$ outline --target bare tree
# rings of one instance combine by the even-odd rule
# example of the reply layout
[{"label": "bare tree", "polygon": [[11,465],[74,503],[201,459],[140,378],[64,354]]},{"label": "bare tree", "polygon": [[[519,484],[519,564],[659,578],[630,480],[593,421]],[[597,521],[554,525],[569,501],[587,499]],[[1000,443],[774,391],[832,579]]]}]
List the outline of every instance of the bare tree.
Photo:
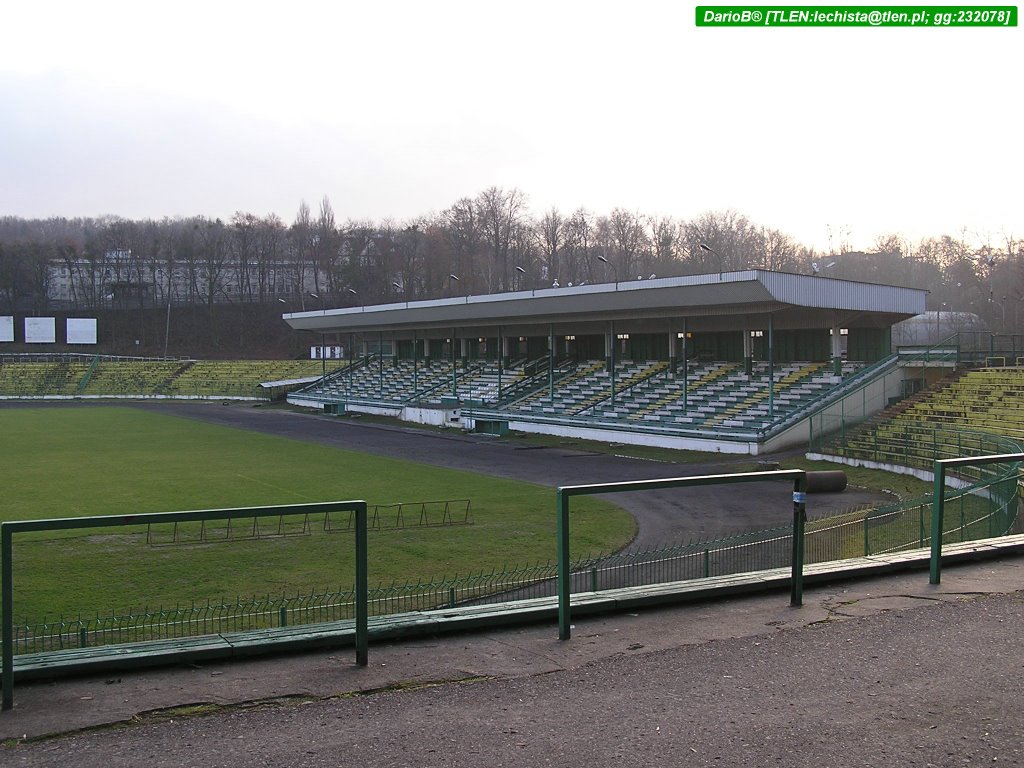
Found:
[{"label": "bare tree", "polygon": [[585,209],[579,208],[566,221],[564,227],[564,244],[562,248],[562,262],[565,268],[565,278],[569,281],[578,284],[582,282],[598,282],[601,272],[596,271],[592,252],[594,233],[590,214]]},{"label": "bare tree", "polygon": [[566,246],[568,223],[565,218],[557,208],[553,207],[546,212],[537,225],[537,240],[539,244],[542,267],[542,275],[530,275],[532,282],[540,279],[546,282],[550,276],[554,279],[562,278],[570,283],[571,277],[566,264],[566,274],[563,275],[563,251]]},{"label": "bare tree", "polygon": [[[321,202],[318,218],[316,222],[312,248],[316,275],[314,279],[316,293],[320,294],[324,291],[331,296],[337,297],[343,289],[345,283],[349,280],[345,273],[342,251],[342,234],[339,230],[329,198],[325,196]],[[321,276],[325,283],[321,284]]]},{"label": "bare tree", "polygon": [[788,235],[776,229],[762,228],[760,235],[760,242],[761,250],[756,264],[750,264],[767,270],[778,271],[796,271],[800,268],[799,247],[795,241]]},{"label": "bare tree", "polygon": [[291,276],[290,285],[290,291],[300,300],[300,307],[304,308],[305,300],[305,288],[312,273],[315,287],[319,285],[317,268],[313,263],[312,245],[315,236],[309,208],[305,201],[301,201],[296,217],[290,229],[291,258],[294,265]]},{"label": "bare tree", "polygon": [[663,276],[670,276],[678,273],[681,267],[681,257],[684,250],[684,238],[681,224],[671,217],[665,216],[653,216],[647,218],[647,225],[649,229],[649,239],[652,258],[652,268],[656,274]]},{"label": "bare tree", "polygon": [[489,279],[485,285],[487,292],[507,290],[511,287],[511,274],[515,265],[511,263],[510,254],[513,238],[517,236],[518,227],[522,224],[525,213],[525,195],[516,188],[509,191],[495,187],[491,187],[479,194],[474,202],[481,231],[488,247],[487,255],[490,261],[488,268]]},{"label": "bare tree", "polygon": [[393,245],[394,261],[391,274],[392,280],[390,286],[395,296],[404,301],[413,300],[425,293],[425,246],[424,221],[414,221],[397,228],[390,236]]},{"label": "bare tree", "polygon": [[257,233],[255,248],[255,272],[258,301],[262,303],[276,297],[287,290],[287,271],[284,260],[286,249],[286,233],[284,224],[278,216],[271,214],[262,221]]},{"label": "bare tree", "polygon": [[[483,265],[478,257],[483,250],[485,236],[477,215],[478,208],[473,201],[463,197],[442,214],[443,224],[449,245],[448,252],[450,256],[449,274],[458,277],[458,284],[464,286],[462,290],[466,292],[478,292],[478,271]],[[459,293],[459,289],[446,274],[442,279],[442,285],[447,285],[449,293]]]},{"label": "bare tree", "polygon": [[595,225],[597,243],[600,255],[612,267],[616,280],[628,280],[650,271],[652,264],[650,246],[641,216],[617,207],[608,217],[599,217]]},{"label": "bare tree", "polygon": [[235,266],[232,284],[227,287],[228,293],[237,296],[239,301],[252,302],[253,296],[253,272],[258,262],[257,251],[258,234],[261,224],[259,218],[254,214],[237,211],[231,219],[231,261]]},{"label": "bare tree", "polygon": [[211,309],[218,295],[226,295],[225,272],[229,254],[227,233],[224,223],[219,219],[205,220],[197,230],[201,261],[201,268],[199,274],[200,294]]}]

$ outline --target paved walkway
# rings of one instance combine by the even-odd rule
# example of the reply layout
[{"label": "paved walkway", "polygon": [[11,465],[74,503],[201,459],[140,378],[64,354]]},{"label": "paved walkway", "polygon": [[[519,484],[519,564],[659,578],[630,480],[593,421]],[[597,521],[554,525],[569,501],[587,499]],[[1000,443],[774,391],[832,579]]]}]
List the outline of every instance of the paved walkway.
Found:
[{"label": "paved walkway", "polygon": [[927,571],[808,588],[803,608],[790,608],[786,592],[578,620],[571,641],[559,641],[555,624],[371,646],[369,668],[355,667],[351,652],[322,653],[17,686],[15,710],[0,715],[0,763],[13,766],[73,765],[447,766],[516,765],[607,766],[694,765],[755,766],[1024,765],[1020,640],[1024,617],[1024,556],[945,567],[941,586],[929,586]]}]

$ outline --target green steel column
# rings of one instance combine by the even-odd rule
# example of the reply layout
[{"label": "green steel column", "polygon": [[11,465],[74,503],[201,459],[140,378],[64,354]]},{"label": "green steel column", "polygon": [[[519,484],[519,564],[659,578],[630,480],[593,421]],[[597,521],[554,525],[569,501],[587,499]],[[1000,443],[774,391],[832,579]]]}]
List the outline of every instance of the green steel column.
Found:
[{"label": "green steel column", "polygon": [[613,407],[615,403],[615,373],[616,359],[615,350],[617,341],[614,329],[614,321],[610,321],[610,364],[611,404]]},{"label": "green steel column", "polygon": [[367,666],[368,662],[368,534],[367,505],[365,501],[361,501],[356,508],[356,584],[355,608],[356,614],[356,664],[360,666]]},{"label": "green steel column", "polygon": [[456,343],[456,329],[452,327],[451,341],[450,345],[451,353],[452,381],[452,391],[453,397],[458,398],[457,382],[456,351],[455,353]]},{"label": "green steel column", "polygon": [[744,372],[747,377],[751,376],[753,371],[753,346],[750,328],[744,327],[742,331],[743,352],[744,362]]},{"label": "green steel column", "polygon": [[320,383],[320,389],[321,397],[322,399],[325,393],[326,369],[326,349],[325,334],[321,333],[320,355],[322,362],[322,375]]},{"label": "green steel column", "polygon": [[569,640],[571,635],[570,596],[571,587],[569,539],[569,498],[560,487],[556,492],[557,522],[557,538],[556,536],[558,574],[557,579],[559,627],[559,640]]},{"label": "green steel column", "polygon": [[838,324],[833,323],[830,330],[830,334],[833,376],[842,376],[842,360],[841,339],[842,341],[841,329]]},{"label": "green steel column", "polygon": [[773,317],[770,313],[768,319],[768,356],[769,378],[769,421],[774,422],[774,340]]},{"label": "green steel column", "polygon": [[354,347],[354,339],[353,334],[350,333],[349,338],[349,353],[348,376],[348,388],[347,399],[351,399],[353,387],[353,365],[355,360]]},{"label": "green steel column", "polygon": [[2,613],[2,699],[2,710],[9,710],[13,708],[13,601],[12,532],[6,524],[0,523],[0,558],[2,558],[2,567],[0,573],[2,580],[2,597],[0,597],[0,613]]},{"label": "green steel column", "polygon": [[677,368],[678,362],[677,358],[678,338],[670,322],[670,327],[668,335],[669,361],[668,374],[668,378],[674,381],[677,377]]},{"label": "green steel column", "polygon": [[930,584],[939,585],[941,577],[941,558],[944,498],[944,485],[945,465],[937,459],[933,465],[933,501],[931,535],[930,578]]},{"label": "green steel column", "polygon": [[683,318],[683,325],[682,351],[683,363],[683,396],[682,401],[684,413],[688,406],[688,353],[687,344],[688,326],[687,319]]},{"label": "green steel column", "polygon": [[805,506],[807,481],[806,474],[803,473],[794,480],[793,504],[794,519],[793,534],[791,592],[791,606],[797,607],[802,605],[804,554],[804,544],[806,517],[806,510]]},{"label": "green steel column", "polygon": [[417,348],[418,344],[417,332],[414,329],[413,334],[413,393],[418,394],[418,362],[417,358],[418,352]]},{"label": "green steel column", "polygon": [[554,337],[553,324],[549,324],[549,330],[548,343],[549,345],[548,376],[549,396],[552,403],[554,403],[554,351],[555,341]]},{"label": "green steel column", "polygon": [[502,341],[502,329],[500,325],[497,328],[497,353],[498,375],[498,388],[495,406],[500,406],[501,397],[503,370],[504,367]]},{"label": "green steel column", "polygon": [[383,349],[383,332],[379,332],[378,340],[379,378],[379,397],[383,400],[384,378]]}]

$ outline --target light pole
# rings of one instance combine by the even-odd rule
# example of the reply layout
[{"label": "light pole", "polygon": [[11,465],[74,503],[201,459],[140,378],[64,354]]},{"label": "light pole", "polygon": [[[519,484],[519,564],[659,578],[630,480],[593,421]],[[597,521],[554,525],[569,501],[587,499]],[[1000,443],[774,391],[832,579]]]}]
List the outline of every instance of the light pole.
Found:
[{"label": "light pole", "polygon": [[523,267],[517,265],[513,268],[517,274],[516,283],[514,290],[522,290],[522,281],[525,277],[527,273]]},{"label": "light pole", "polygon": [[702,241],[699,244],[699,248],[716,256],[718,260],[720,278],[724,270],[724,260],[721,254],[714,250],[706,243]]},{"label": "light pole", "polygon": [[618,271],[616,266],[612,263],[605,257],[602,255],[597,255],[597,260],[612,268],[615,279],[615,284],[617,289],[619,281]]}]

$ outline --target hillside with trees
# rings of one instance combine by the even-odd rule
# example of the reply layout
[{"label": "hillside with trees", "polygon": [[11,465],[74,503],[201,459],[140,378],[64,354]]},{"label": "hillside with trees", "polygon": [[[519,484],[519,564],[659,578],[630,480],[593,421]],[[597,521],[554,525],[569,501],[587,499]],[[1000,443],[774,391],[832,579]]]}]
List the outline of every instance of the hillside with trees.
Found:
[{"label": "hillside with trees", "polygon": [[215,350],[231,345],[241,353],[251,351],[246,329],[267,322],[259,337],[266,338],[280,312],[497,292],[563,285],[631,280],[758,268],[909,286],[929,290],[929,309],[976,313],[993,332],[1019,333],[1024,316],[1018,309],[1024,292],[1024,242],[1008,235],[997,241],[941,233],[912,244],[897,233],[880,239],[868,251],[854,251],[840,238],[826,253],[807,247],[780,230],[755,223],[736,211],[708,212],[689,220],[616,209],[602,215],[585,210],[531,212],[525,192],[492,187],[443,209],[408,221],[340,221],[326,197],[314,211],[303,201],[290,224],[277,216],[238,212],[228,221],[200,216],[158,220],[130,220],[116,217],[28,219],[0,216],[0,314],[91,312],[120,317],[125,344],[153,349],[155,340],[169,343],[160,312],[173,313],[199,335],[216,334],[208,341]]}]

